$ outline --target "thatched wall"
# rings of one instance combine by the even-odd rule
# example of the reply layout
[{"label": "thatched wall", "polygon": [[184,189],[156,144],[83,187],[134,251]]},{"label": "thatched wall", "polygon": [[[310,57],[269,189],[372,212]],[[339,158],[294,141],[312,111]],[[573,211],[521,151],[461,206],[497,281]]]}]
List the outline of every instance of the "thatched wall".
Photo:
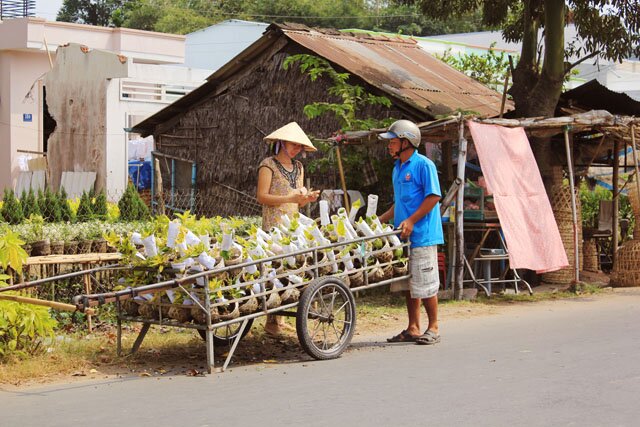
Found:
[{"label": "thatched wall", "polygon": [[[257,182],[257,167],[261,160],[268,155],[268,145],[261,140],[265,135],[291,121],[297,121],[308,134],[320,138],[327,138],[340,128],[338,123],[330,114],[309,121],[303,112],[304,105],[317,101],[338,101],[329,99],[327,91],[331,81],[322,78],[313,83],[295,67],[283,71],[282,63],[288,54],[300,53],[300,48],[290,43],[274,55],[265,54],[259,59],[260,65],[249,74],[235,76],[225,92],[205,100],[194,106],[178,120],[174,126],[155,136],[160,152],[196,162],[198,194],[219,194],[223,189],[214,183],[221,183],[250,195],[254,196]],[[388,164],[389,174],[380,177],[379,189],[368,188],[371,192],[385,193],[387,201],[391,190],[390,173],[391,164],[384,146],[370,147],[370,155],[375,159],[385,159],[384,170]],[[321,189],[338,188],[337,170],[310,175],[312,187]],[[363,112],[363,117],[381,118],[406,116],[397,109],[374,106]],[[355,77],[353,83],[364,85],[371,93],[376,93],[375,89]],[[356,181],[348,183],[349,189],[361,189]],[[219,214],[220,210],[204,212]],[[242,215],[250,212],[235,212]],[[163,184],[168,185],[166,177]],[[346,146],[345,150],[354,149]]]}]

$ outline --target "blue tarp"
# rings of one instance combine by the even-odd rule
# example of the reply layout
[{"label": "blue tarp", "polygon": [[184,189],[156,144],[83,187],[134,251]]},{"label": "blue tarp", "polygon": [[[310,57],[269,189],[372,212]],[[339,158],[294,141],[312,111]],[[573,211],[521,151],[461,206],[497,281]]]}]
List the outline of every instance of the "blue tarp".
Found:
[{"label": "blue tarp", "polygon": [[129,176],[131,180],[138,190],[149,189],[151,188],[151,161],[141,161],[133,160],[128,162],[128,170]]}]

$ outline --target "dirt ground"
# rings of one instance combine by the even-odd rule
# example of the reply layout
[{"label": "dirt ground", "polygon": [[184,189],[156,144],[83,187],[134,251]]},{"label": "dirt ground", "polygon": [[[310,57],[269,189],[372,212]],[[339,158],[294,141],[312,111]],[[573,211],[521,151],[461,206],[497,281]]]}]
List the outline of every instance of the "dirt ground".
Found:
[{"label": "dirt ground", "polygon": [[[204,342],[194,330],[168,328],[153,326],[137,354],[120,357],[116,355],[116,331],[114,325],[102,325],[98,330],[81,338],[86,357],[74,366],[57,369],[43,369],[41,375],[25,375],[0,382],[0,389],[22,389],[50,383],[69,383],[77,381],[134,377],[154,377],[184,375],[189,376],[206,375],[206,350]],[[314,361],[301,348],[295,330],[295,319],[287,318],[288,329],[281,336],[273,337],[264,333],[262,318],[255,321],[250,332],[239,344],[229,368],[250,367],[261,369],[270,364],[304,363]],[[406,327],[406,314],[402,299],[379,298],[363,298],[358,303],[357,324],[354,341],[380,340],[381,335],[394,335]],[[557,289],[551,287],[544,290],[549,296],[542,301],[494,300],[442,302],[439,309],[441,325],[446,326],[447,320],[500,314],[521,304],[554,304],[550,300]],[[137,324],[125,327],[123,346],[125,350],[130,349],[140,328]],[[216,365],[221,367],[228,352],[228,347],[217,346],[216,351]],[[55,365],[56,360],[66,357],[53,351],[43,362]],[[605,298],[614,292],[610,289],[588,296],[592,298]],[[346,352],[358,350],[352,347]]]}]

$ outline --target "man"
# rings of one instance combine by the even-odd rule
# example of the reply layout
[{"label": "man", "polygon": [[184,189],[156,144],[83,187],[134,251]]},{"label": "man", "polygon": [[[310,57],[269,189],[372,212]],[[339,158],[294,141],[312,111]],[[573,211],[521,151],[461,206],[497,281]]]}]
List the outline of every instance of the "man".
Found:
[{"label": "man", "polygon": [[[421,134],[417,124],[407,120],[400,120],[393,123],[387,132],[379,135],[380,139],[387,141],[389,154],[396,160],[393,172],[394,205],[379,218],[384,223],[393,219],[394,226],[401,230],[401,238],[411,240],[410,264],[411,268],[411,280],[404,282],[397,282],[392,285],[391,291],[404,291],[408,314],[408,327],[399,334],[387,340],[389,342],[413,342],[426,345],[440,342],[438,323],[438,305],[437,294],[439,287],[439,278],[437,260],[437,245],[444,243],[439,204],[441,193],[435,164],[417,151],[421,141]],[[428,318],[428,328],[421,334],[420,319],[420,301],[425,307]]]}]

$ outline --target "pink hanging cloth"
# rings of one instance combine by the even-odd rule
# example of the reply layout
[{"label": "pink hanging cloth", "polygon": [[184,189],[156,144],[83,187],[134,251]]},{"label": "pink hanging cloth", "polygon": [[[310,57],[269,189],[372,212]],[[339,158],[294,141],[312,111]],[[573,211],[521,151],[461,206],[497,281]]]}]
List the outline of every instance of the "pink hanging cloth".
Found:
[{"label": "pink hanging cloth", "polygon": [[523,128],[507,128],[495,125],[487,125],[468,121],[467,124],[472,135],[489,192],[493,194],[496,209],[508,248],[511,267],[531,269],[541,273],[557,270],[569,265],[565,249],[562,242],[552,209],[527,137]]}]

